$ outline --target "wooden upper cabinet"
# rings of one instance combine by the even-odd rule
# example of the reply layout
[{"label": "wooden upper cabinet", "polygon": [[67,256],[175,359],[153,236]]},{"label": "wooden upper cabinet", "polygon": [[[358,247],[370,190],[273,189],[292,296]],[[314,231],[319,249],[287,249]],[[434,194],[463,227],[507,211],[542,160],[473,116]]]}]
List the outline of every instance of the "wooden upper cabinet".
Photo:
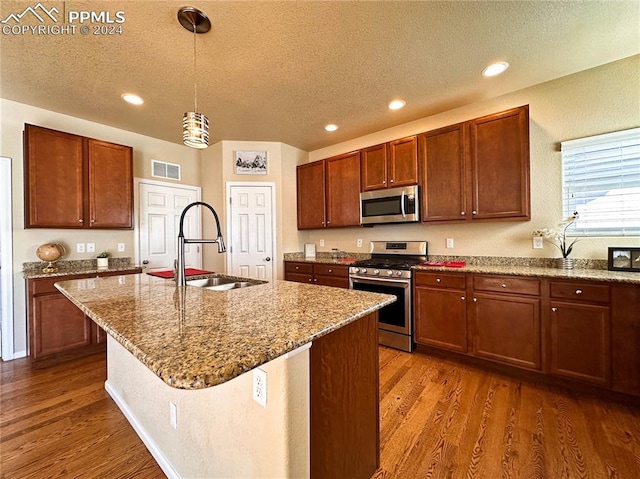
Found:
[{"label": "wooden upper cabinet", "polygon": [[387,144],[385,143],[361,150],[361,177],[362,191],[367,191],[387,188]]},{"label": "wooden upper cabinet", "polygon": [[356,226],[360,225],[360,152],[356,151],[348,154],[326,159],[326,195],[327,227],[333,227]]},{"label": "wooden upper cabinet", "polygon": [[530,219],[529,140],[529,106],[520,107],[469,121],[469,152],[472,189],[472,215],[474,219]]},{"label": "wooden upper cabinet", "polygon": [[423,187],[421,199],[422,203],[422,222],[431,222],[464,220],[467,214],[466,197],[465,134],[466,130],[463,123],[443,128],[420,135],[420,153],[423,164],[422,171],[423,179],[422,183]]},{"label": "wooden upper cabinet", "polygon": [[298,229],[308,229],[321,228],[325,227],[325,160],[297,166],[297,215]]},{"label": "wooden upper cabinet", "polygon": [[418,184],[418,170],[417,137],[412,136],[361,150],[361,179],[362,191],[366,191]]},{"label": "wooden upper cabinet", "polygon": [[24,157],[25,223],[26,228],[42,227],[53,228],[84,228],[84,214],[83,191],[84,180],[83,137],[31,125],[25,125],[24,141],[25,151]]},{"label": "wooden upper cabinet", "polygon": [[26,124],[25,129],[25,152],[24,156],[25,174],[25,228],[76,228],[129,229],[133,228],[133,175],[132,148]]},{"label": "wooden upper cabinet", "polygon": [[133,192],[132,188],[133,180],[132,147],[130,147],[97,140],[88,139],[88,151],[90,228],[132,228],[132,207],[119,207],[123,205],[133,205]]}]

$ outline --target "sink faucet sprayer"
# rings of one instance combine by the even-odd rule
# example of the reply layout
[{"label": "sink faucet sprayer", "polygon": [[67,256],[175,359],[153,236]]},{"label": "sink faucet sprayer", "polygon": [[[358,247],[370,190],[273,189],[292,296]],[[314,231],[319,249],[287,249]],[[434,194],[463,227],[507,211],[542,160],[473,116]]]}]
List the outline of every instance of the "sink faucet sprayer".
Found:
[{"label": "sink faucet sprayer", "polygon": [[[222,235],[218,217],[213,207],[206,203],[202,202],[194,202],[185,207],[180,218],[178,240],[178,256],[176,268],[176,286],[186,286],[185,261],[185,244],[191,244],[218,243],[218,252],[222,253],[226,251],[226,249]],[[184,218],[187,212],[190,208],[197,205],[201,205],[209,209],[215,218],[217,230],[217,239],[185,239],[183,229]]]}]

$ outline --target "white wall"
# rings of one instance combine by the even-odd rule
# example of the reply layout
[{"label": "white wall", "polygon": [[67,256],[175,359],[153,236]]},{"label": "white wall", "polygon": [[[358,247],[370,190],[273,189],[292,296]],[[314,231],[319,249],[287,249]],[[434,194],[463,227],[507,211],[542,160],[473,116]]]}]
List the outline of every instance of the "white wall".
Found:
[{"label": "white wall", "polygon": [[[200,186],[200,164],[197,151],[180,145],[64,115],[0,98],[0,156],[12,157],[13,204],[14,296],[14,350],[17,357],[24,354],[27,348],[26,310],[24,281],[22,277],[22,262],[38,261],[35,251],[39,245],[48,242],[58,242],[65,245],[68,253],[67,259],[87,259],[95,257],[95,253],[75,253],[75,242],[96,242],[96,251],[109,250],[114,257],[134,257],[134,230],[98,230],[94,231],[53,229],[24,229],[23,132],[25,123],[126,145],[133,147],[135,177],[151,178],[151,158],[182,165],[183,179],[178,183]],[[118,253],[116,249],[119,242],[125,243],[126,252]],[[180,129],[180,117],[175,122]]]},{"label": "white wall", "polygon": [[[317,249],[324,252],[336,247],[351,252],[367,252],[369,240],[428,240],[430,254],[455,255],[541,257],[559,257],[559,251],[546,242],[544,250],[532,250],[531,230],[556,226],[562,219],[560,142],[567,140],[640,126],[640,59],[639,55],[489,100],[476,103],[309,153],[309,161],[313,161],[410,135],[435,129],[525,104],[530,104],[531,184],[531,222],[513,222],[435,225],[426,226],[421,224],[376,226],[372,228],[359,228],[312,230],[308,239],[318,245],[321,238],[325,240],[325,247]],[[583,238],[574,247],[574,258],[606,259],[608,246],[640,246],[640,237]],[[454,238],[455,249],[445,249],[446,238]],[[356,248],[356,238],[364,239],[363,249]]]}]

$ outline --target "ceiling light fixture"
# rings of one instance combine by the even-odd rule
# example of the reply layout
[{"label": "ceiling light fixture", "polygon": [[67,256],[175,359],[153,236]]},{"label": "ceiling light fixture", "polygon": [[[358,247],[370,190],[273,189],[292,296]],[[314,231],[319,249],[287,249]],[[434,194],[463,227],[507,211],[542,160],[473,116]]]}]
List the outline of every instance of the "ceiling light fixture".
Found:
[{"label": "ceiling light fixture", "polygon": [[509,63],[505,62],[498,62],[488,66],[482,70],[482,75],[486,77],[490,77],[498,75],[502,73],[509,67]]},{"label": "ceiling light fixture", "polygon": [[201,11],[194,7],[182,7],[179,11],[177,16],[180,23],[183,27],[193,33],[194,77],[194,110],[183,114],[183,143],[187,146],[200,149],[207,148],[209,143],[209,125],[208,118],[197,110],[197,63],[196,38],[198,33],[205,33],[209,31],[211,27],[211,23],[207,16]]},{"label": "ceiling light fixture", "polygon": [[395,100],[391,101],[388,105],[388,108],[392,110],[397,110],[403,108],[406,104],[406,102],[398,99],[399,100]]},{"label": "ceiling light fixture", "polygon": [[324,127],[326,131],[331,132],[336,131],[338,128],[338,126],[334,124],[329,124]]},{"label": "ceiling light fixture", "polygon": [[140,96],[130,93],[125,93],[121,95],[122,99],[127,102],[134,105],[141,105],[145,102],[144,101]]}]

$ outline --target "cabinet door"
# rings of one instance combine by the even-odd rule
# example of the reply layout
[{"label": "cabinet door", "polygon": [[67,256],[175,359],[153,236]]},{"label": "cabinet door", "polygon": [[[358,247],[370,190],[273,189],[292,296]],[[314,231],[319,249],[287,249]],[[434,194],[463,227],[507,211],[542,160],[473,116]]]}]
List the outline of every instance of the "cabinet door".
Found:
[{"label": "cabinet door", "polygon": [[603,385],[608,385],[610,381],[611,338],[610,331],[610,308],[606,306],[572,303],[552,300],[550,317],[551,335],[551,374],[562,376]]},{"label": "cabinet door", "polygon": [[528,105],[470,121],[470,158],[472,181],[472,219],[530,219],[529,148],[529,126]]},{"label": "cabinet door", "polygon": [[317,161],[297,167],[297,197],[298,229],[308,229],[321,228],[325,227],[325,165],[324,161]]},{"label": "cabinet door", "polygon": [[89,226],[93,228],[132,228],[133,192],[132,148],[125,146],[92,139],[88,139],[89,200]]},{"label": "cabinet door", "polygon": [[326,181],[327,227],[333,227],[356,226],[360,225],[360,151],[324,160],[326,164]]},{"label": "cabinet door", "polygon": [[454,291],[420,288],[415,288],[415,341],[420,344],[461,352],[467,352],[466,301],[464,290]]},{"label": "cabinet door", "polygon": [[381,144],[361,150],[361,179],[362,191],[366,191],[383,189],[387,187],[387,144]]},{"label": "cabinet door", "polygon": [[423,183],[422,196],[422,222],[453,221],[467,219],[465,167],[465,129],[463,123],[423,134],[420,139],[422,158]]},{"label": "cabinet door", "polygon": [[83,183],[84,179],[83,148],[83,137],[31,125],[25,125],[25,153],[24,157],[25,193],[25,227],[76,228],[84,228]]},{"label": "cabinet door", "polygon": [[473,309],[475,332],[473,351],[474,355],[530,369],[541,370],[541,339],[540,300],[536,298],[529,298],[512,295],[496,295],[476,293],[473,299]]},{"label": "cabinet door", "polygon": [[388,187],[394,187],[414,185],[418,184],[417,137],[413,136],[389,142],[388,169]]},{"label": "cabinet door", "polygon": [[33,361],[49,355],[63,352],[90,345],[91,341],[91,321],[87,316],[61,293],[33,297],[31,322],[32,334],[32,349],[31,354]]}]

